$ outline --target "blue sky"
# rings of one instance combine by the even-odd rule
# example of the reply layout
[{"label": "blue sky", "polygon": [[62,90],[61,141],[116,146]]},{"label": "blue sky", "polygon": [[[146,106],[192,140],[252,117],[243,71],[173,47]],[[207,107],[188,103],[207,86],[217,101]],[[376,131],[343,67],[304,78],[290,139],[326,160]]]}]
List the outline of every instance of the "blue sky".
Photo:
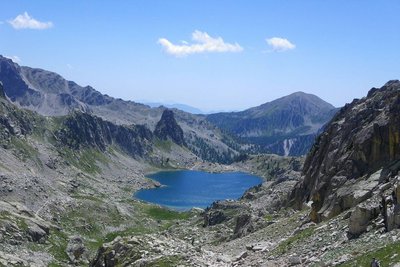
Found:
[{"label": "blue sky", "polygon": [[336,106],[341,106],[355,98],[365,96],[371,87],[381,87],[387,80],[400,78],[400,1],[340,1],[266,1],[223,1],[169,1],[165,0],[127,1],[88,1],[0,0],[0,54],[15,58],[20,64],[54,71],[82,85],[91,85],[102,93],[129,100],[144,100],[154,102],[184,103],[206,110],[239,110],[258,105],[297,91],[302,91],[315,94]]}]

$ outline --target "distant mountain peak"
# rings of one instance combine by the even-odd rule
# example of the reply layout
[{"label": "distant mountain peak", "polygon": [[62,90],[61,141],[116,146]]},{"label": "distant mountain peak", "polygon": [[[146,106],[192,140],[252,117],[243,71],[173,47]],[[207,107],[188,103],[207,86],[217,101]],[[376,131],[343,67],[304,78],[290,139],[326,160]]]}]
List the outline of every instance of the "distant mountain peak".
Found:
[{"label": "distant mountain peak", "polygon": [[185,145],[183,130],[182,129],[178,124],[175,119],[173,111],[168,109],[165,109],[162,114],[160,121],[157,124],[154,132],[155,136],[162,140],[167,140],[169,139],[179,145]]},{"label": "distant mountain peak", "polygon": [[249,109],[240,112],[218,113],[207,116],[207,119],[219,127],[231,133],[240,137],[243,141],[258,146],[258,152],[270,152],[282,155],[301,155],[307,153],[312,143],[315,136],[320,130],[332,117],[336,110],[334,106],[326,102],[317,96],[302,92],[296,92],[291,94]]}]

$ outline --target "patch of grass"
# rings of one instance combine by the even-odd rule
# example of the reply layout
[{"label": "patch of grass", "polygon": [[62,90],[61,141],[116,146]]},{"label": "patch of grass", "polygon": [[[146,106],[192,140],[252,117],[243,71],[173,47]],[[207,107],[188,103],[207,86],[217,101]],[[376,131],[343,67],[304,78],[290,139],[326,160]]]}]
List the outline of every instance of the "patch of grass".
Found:
[{"label": "patch of grass", "polygon": [[68,242],[68,236],[62,231],[54,230],[50,235],[48,240],[50,244],[49,251],[50,254],[57,260],[62,262],[63,261],[67,261],[68,259],[68,255],[66,254],[66,250]]},{"label": "patch of grass", "polygon": [[19,230],[25,231],[28,229],[28,225],[24,219],[19,217],[13,216],[10,212],[3,210],[4,211],[0,211],[0,220],[8,220],[15,223],[18,226]]},{"label": "patch of grass", "polygon": [[155,220],[182,220],[187,219],[190,217],[190,213],[186,212],[181,212],[175,211],[160,207],[147,207],[149,208],[145,209],[145,213]]},{"label": "patch of grass", "polygon": [[176,255],[172,256],[168,256],[160,258],[152,262],[148,263],[147,267],[164,267],[177,266],[180,264],[182,264],[182,258]]},{"label": "patch of grass", "polygon": [[15,153],[17,157],[24,161],[31,160],[35,162],[40,163],[40,161],[38,158],[38,150],[33,147],[25,140],[12,136],[11,139],[11,144],[13,148],[14,148],[16,153]]},{"label": "patch of grass", "polygon": [[67,148],[63,148],[60,153],[70,164],[83,171],[90,174],[101,173],[101,168],[96,164],[99,162],[108,166],[109,160],[104,153],[95,149],[86,149],[79,151],[75,151],[71,149]]},{"label": "patch of grass", "polygon": [[310,228],[305,229],[299,233],[295,235],[290,237],[284,241],[279,244],[273,251],[273,254],[279,254],[277,255],[283,254],[290,250],[292,248],[299,244],[303,240],[311,236],[314,232],[314,227],[310,227]]},{"label": "patch of grass", "polygon": [[22,231],[27,231],[28,229],[28,225],[24,219],[20,218],[15,218],[14,220],[17,225],[18,225],[19,229],[24,230]]},{"label": "patch of grass", "polygon": [[266,214],[264,217],[265,221],[269,222],[273,220],[273,216],[270,214]]},{"label": "patch of grass", "polygon": [[159,148],[165,151],[169,152],[171,151],[172,143],[170,140],[162,140],[159,139],[155,140],[155,145]]},{"label": "patch of grass", "polygon": [[8,219],[11,214],[11,213],[5,210],[1,210],[3,211],[0,211],[0,219]]},{"label": "patch of grass", "polygon": [[347,267],[354,266],[354,267],[361,266],[370,266],[371,261],[373,257],[374,257],[380,261],[380,265],[383,266],[392,266],[396,263],[400,262],[400,241],[393,243],[374,251],[367,252],[349,262],[347,262],[339,266]]},{"label": "patch of grass", "polygon": [[152,231],[148,228],[144,226],[138,226],[134,227],[131,227],[121,231],[116,231],[108,233],[103,239],[104,243],[110,242],[116,238],[118,236],[124,237],[127,236],[132,236],[146,234],[152,233]]}]

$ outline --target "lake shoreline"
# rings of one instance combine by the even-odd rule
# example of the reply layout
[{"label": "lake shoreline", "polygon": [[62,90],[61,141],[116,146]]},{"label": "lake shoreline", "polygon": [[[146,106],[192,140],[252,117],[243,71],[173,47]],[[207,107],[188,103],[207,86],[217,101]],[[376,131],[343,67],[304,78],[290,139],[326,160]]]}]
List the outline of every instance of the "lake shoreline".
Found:
[{"label": "lake shoreline", "polygon": [[192,208],[206,208],[214,202],[219,200],[236,199],[240,199],[247,190],[264,182],[262,178],[245,172],[209,172],[198,170],[185,170],[179,169],[177,170],[164,170],[146,175],[146,178],[151,179],[157,185],[152,188],[141,189],[135,192],[132,196],[136,199],[150,203],[163,206],[177,210],[189,210]]}]

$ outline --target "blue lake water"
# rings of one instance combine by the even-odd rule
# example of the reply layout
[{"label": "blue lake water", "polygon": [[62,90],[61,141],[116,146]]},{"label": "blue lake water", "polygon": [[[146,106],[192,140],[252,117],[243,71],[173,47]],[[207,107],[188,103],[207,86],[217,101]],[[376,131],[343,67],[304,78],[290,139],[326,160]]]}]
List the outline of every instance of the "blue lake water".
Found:
[{"label": "blue lake water", "polygon": [[186,170],[182,171],[165,171],[152,174],[147,176],[152,179],[157,181],[163,185],[159,188],[145,189],[138,191],[134,196],[139,199],[178,210],[187,210],[196,207],[205,208],[217,200],[232,199],[238,199],[249,188],[262,183],[262,179],[256,176],[239,172],[217,173],[211,173],[199,171],[193,171]]}]

